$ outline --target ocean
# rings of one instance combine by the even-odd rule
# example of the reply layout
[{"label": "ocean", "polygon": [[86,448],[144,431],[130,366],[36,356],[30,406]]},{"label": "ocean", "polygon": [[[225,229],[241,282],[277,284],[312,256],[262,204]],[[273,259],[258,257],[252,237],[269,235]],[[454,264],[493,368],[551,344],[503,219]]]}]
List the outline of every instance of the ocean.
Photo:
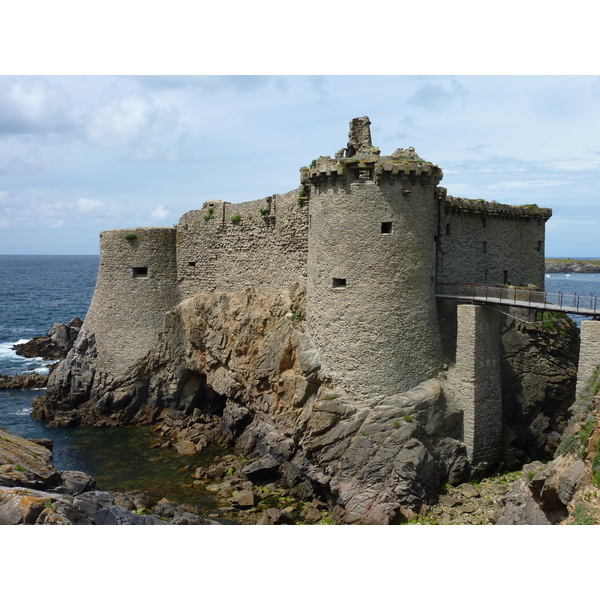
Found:
[{"label": "ocean", "polygon": [[[16,344],[44,334],[56,323],[66,323],[74,317],[85,318],[93,293],[97,277],[99,256],[14,256],[0,255],[0,373],[10,375],[31,370],[47,373],[46,361],[39,358],[24,358],[17,355],[11,348]],[[83,462],[68,457],[70,432],[53,430],[30,417],[32,400],[36,396],[43,394],[43,390],[0,390],[0,426],[18,435],[34,438],[56,438],[55,463],[61,469],[72,469],[83,470]]]},{"label": "ocean", "polygon": [[[562,292],[565,294],[578,294],[583,297],[592,295],[600,297],[600,273],[573,273],[569,274],[555,273],[550,274],[546,274],[545,283],[545,290],[548,292]],[[588,318],[580,315],[571,314],[570,316],[574,321],[580,325],[582,321]],[[585,305],[582,297],[582,302],[581,306]]]},{"label": "ocean", "polygon": [[10,348],[16,343],[28,340],[36,336],[44,335],[55,323],[66,323],[76,316],[84,320],[93,294],[97,277],[99,256],[12,256],[0,255],[0,373],[9,374],[26,371],[32,368],[43,369],[43,361],[39,359],[25,359],[16,355]]}]

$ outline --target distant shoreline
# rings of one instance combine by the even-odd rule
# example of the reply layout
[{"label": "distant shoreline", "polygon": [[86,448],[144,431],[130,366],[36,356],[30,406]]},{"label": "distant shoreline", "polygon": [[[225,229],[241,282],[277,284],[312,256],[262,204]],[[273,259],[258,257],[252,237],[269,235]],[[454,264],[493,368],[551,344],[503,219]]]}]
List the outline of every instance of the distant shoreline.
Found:
[{"label": "distant shoreline", "polygon": [[545,269],[547,273],[600,273],[600,259],[582,259],[560,258],[547,258],[545,261]]}]

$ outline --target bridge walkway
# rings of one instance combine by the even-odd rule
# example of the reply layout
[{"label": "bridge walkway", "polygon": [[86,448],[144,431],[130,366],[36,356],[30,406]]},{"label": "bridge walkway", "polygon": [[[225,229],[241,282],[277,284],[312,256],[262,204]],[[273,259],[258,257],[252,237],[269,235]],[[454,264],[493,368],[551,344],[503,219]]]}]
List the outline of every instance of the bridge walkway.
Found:
[{"label": "bridge walkway", "polygon": [[548,292],[523,287],[503,286],[492,286],[485,284],[442,284],[437,287],[436,298],[469,301],[475,304],[492,304],[513,306],[548,311],[563,312],[600,318],[600,298],[593,295],[583,295],[574,293]]}]

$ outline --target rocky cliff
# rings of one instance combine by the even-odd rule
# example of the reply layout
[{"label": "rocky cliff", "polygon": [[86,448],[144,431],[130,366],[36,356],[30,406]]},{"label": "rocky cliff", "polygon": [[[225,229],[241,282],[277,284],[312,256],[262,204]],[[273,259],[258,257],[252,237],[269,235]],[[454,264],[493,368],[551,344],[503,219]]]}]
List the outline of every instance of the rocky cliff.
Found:
[{"label": "rocky cliff", "polygon": [[[328,505],[337,523],[388,523],[408,520],[437,501],[441,484],[459,485],[474,475],[461,439],[461,415],[448,409],[440,380],[429,380],[403,394],[363,399],[352,398],[338,383],[328,378],[305,323],[306,291],[300,284],[275,294],[260,293],[251,288],[242,292],[196,295],[166,314],[158,345],[121,378],[97,369],[95,337],[84,328],[70,353],[51,375],[46,396],[34,400],[34,416],[56,425],[118,426],[153,423],[164,434],[172,434],[177,452],[194,455],[212,441],[228,443],[249,460],[245,477],[275,479],[303,499],[315,498]],[[570,325],[555,321],[551,331],[520,325],[509,317],[505,323],[503,376],[504,380],[505,460],[513,466],[523,460],[546,457],[557,447],[573,395],[577,336]]]},{"label": "rocky cliff", "polygon": [[434,502],[441,482],[461,483],[470,474],[464,446],[458,441],[459,415],[447,413],[441,385],[436,379],[428,381],[404,394],[358,402],[325,377],[319,356],[312,343],[304,321],[305,289],[300,285],[271,296],[251,289],[236,293],[194,296],[167,314],[159,344],[120,381],[95,369],[95,340],[83,330],[72,351],[51,376],[46,397],[34,401],[34,415],[55,424],[116,425],[162,422],[173,409],[185,414],[193,426],[179,429],[180,442],[194,439],[198,414],[218,416],[221,439],[235,445],[238,451],[263,463],[299,495],[320,497],[332,506],[337,523],[386,523],[416,514],[424,504]]},{"label": "rocky cliff", "polygon": [[575,397],[580,340],[578,326],[566,316],[557,313],[539,312],[537,323],[528,323],[508,317],[504,319],[501,338],[502,350],[501,356],[504,436],[504,465],[510,470],[520,467],[524,462],[535,460],[546,460],[554,454],[569,420],[569,411]]},{"label": "rocky cliff", "polygon": [[600,520],[600,396],[600,366],[588,382],[585,390],[571,408],[571,416],[555,452],[555,458],[546,464],[538,461],[525,465],[521,476],[511,491],[500,501],[503,506],[497,524],[565,524],[586,525],[597,524]]}]

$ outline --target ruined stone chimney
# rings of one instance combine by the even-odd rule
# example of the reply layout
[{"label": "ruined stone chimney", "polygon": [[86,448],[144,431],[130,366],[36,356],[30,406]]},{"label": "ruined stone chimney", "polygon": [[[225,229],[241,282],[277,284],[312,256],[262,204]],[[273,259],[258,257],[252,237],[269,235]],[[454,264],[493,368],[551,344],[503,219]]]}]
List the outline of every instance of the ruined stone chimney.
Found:
[{"label": "ruined stone chimney", "polygon": [[372,147],[372,142],[370,128],[371,122],[367,116],[355,118],[350,122],[349,140],[346,153],[346,157],[351,157],[358,153],[366,153],[370,151]]}]

